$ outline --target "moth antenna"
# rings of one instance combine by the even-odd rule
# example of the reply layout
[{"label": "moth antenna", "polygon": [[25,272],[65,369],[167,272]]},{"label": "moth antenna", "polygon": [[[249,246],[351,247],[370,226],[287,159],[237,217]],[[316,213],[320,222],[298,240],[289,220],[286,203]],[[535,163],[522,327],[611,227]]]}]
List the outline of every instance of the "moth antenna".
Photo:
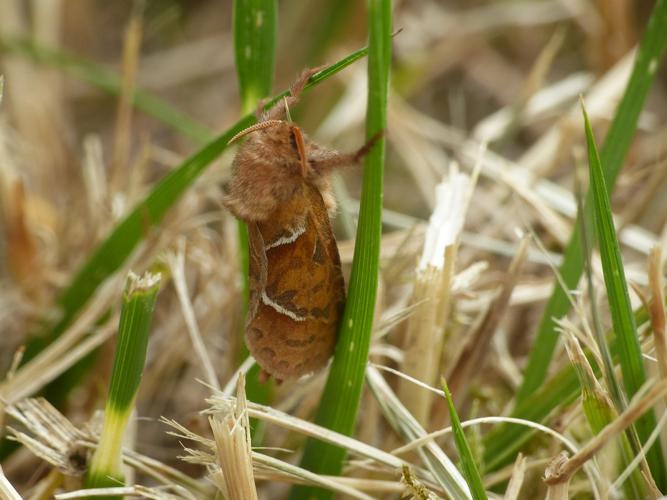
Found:
[{"label": "moth antenna", "polygon": [[267,128],[282,123],[282,120],[277,120],[268,120],[258,123],[247,128],[241,131],[234,136],[229,140],[227,144],[231,144],[246,135],[253,132]]},{"label": "moth antenna", "polygon": [[284,101],[284,105],[286,118],[288,122],[292,122],[292,119],[290,113],[289,106],[286,95],[283,99]]},{"label": "moth antenna", "polygon": [[295,142],[299,156],[299,159],[301,164],[302,176],[306,177],[308,169],[307,158],[305,149],[305,145],[301,131],[298,126],[292,126],[291,128],[293,135],[294,133]]}]

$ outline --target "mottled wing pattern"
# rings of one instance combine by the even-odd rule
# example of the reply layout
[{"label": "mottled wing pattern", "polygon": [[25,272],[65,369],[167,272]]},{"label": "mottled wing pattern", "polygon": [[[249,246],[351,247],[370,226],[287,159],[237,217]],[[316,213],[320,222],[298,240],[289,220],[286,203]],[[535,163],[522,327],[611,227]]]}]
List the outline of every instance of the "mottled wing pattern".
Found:
[{"label": "mottled wing pattern", "polygon": [[249,289],[250,295],[249,299],[248,322],[256,315],[262,291],[266,287],[267,273],[267,258],[263,239],[256,222],[247,222],[249,247]]},{"label": "mottled wing pattern", "polygon": [[[253,304],[257,304],[257,308],[249,318],[246,333],[248,347],[265,371],[281,380],[295,378],[322,368],[333,353],[339,323],[344,302],[344,284],[338,251],[322,196],[314,186],[306,183],[305,188],[309,209],[304,221],[305,231],[292,242],[271,247],[262,246],[266,260],[266,281],[253,290]],[[251,266],[261,270],[261,254],[256,259],[251,253]],[[251,238],[251,247],[262,238],[260,233]]]}]

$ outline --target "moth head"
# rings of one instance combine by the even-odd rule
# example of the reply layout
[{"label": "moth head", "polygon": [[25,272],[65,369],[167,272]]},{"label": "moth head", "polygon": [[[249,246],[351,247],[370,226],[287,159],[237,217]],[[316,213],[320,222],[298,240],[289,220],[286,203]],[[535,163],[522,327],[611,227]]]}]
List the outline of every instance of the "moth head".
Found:
[{"label": "moth head", "polygon": [[306,147],[303,134],[298,126],[291,121],[275,120],[267,120],[248,127],[237,134],[227,143],[230,144],[249,134],[261,131],[267,140],[270,138],[275,148],[274,154],[286,156],[290,159],[294,154],[300,168],[299,173],[305,178],[309,173],[309,168],[306,151]]}]

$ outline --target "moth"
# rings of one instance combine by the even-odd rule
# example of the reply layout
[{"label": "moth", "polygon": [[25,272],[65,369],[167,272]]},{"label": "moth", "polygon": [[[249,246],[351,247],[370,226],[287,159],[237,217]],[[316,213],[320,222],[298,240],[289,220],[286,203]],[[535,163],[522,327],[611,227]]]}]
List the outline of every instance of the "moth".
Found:
[{"label": "moth", "polygon": [[234,215],[248,224],[249,252],[250,299],[245,335],[247,347],[261,368],[264,380],[272,376],[278,381],[295,379],[323,368],[333,354],[345,299],[345,289],[340,260],[330,221],[336,207],[330,184],[330,173],[340,167],[357,163],[371,149],[379,134],[354,153],[342,153],[320,146],[308,138],[296,124],[283,118],[291,105],[295,103],[308,80],[319,68],[304,71],[290,88],[290,95],[265,112],[258,111],[258,123],[240,132],[229,143],[247,135],[233,161],[231,179],[226,183],[223,204]]}]

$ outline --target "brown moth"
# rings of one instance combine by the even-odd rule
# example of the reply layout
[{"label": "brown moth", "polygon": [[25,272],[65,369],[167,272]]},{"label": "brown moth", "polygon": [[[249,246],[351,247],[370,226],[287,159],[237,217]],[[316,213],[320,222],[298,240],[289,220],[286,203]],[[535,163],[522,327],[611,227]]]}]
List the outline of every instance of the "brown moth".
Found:
[{"label": "brown moth", "polygon": [[377,137],[354,153],[344,154],[319,146],[308,138],[295,123],[280,119],[296,101],[308,79],[318,70],[306,70],[291,87],[291,95],[260,116],[257,124],[237,134],[230,142],[247,135],[248,139],[240,148],[233,162],[231,178],[227,184],[224,205],[237,217],[248,224],[250,259],[250,300],[245,336],[247,347],[262,369],[264,378],[272,376],[279,380],[295,379],[323,368],[333,353],[345,299],[345,291],[340,260],[329,217],[335,210],[335,201],[331,191],[329,175],[334,169],[358,162],[370,149]]}]

